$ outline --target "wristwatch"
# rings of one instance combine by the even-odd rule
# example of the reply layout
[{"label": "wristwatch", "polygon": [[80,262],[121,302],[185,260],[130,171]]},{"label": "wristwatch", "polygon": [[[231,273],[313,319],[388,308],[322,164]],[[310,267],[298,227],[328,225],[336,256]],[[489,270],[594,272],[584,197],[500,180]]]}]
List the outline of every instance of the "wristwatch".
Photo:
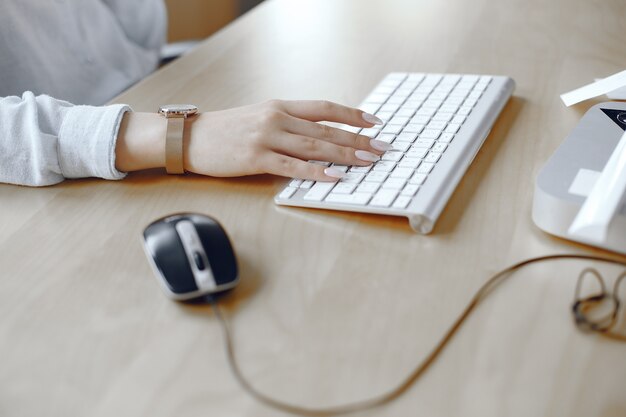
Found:
[{"label": "wristwatch", "polygon": [[161,106],[158,112],[166,118],[167,122],[167,126],[165,148],[165,160],[166,172],[169,174],[184,174],[183,151],[183,136],[185,125],[185,119],[192,117],[198,113],[198,109],[196,106],[187,104],[171,104]]}]

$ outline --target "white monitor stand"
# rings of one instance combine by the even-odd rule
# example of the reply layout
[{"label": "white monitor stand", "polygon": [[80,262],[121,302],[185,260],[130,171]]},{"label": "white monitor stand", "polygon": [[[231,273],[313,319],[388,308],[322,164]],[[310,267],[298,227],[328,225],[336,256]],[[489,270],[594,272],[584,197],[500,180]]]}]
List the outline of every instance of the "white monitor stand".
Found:
[{"label": "white monitor stand", "polygon": [[596,105],[590,109],[541,170],[536,181],[532,216],[536,225],[546,232],[560,237],[626,254],[626,200],[624,193],[626,182],[626,102],[609,102]]}]

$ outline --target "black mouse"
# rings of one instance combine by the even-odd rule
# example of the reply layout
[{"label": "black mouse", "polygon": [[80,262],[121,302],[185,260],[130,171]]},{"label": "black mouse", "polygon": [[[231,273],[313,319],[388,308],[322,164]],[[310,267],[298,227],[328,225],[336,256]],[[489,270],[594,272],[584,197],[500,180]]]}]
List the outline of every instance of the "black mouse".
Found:
[{"label": "black mouse", "polygon": [[156,220],[146,227],[143,233],[143,244],[147,256],[159,281],[169,297],[178,300],[188,300],[211,294],[218,293],[235,287],[239,280],[237,263],[231,242],[222,226],[214,219],[204,215],[188,213],[178,213]]}]

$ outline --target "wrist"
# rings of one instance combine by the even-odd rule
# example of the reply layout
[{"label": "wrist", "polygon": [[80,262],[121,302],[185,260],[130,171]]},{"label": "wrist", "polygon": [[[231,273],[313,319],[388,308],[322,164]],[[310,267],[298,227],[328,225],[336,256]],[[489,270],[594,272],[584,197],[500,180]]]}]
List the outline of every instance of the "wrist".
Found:
[{"label": "wrist", "polygon": [[123,117],[117,137],[115,150],[116,154],[116,168],[121,171],[126,172],[163,167],[165,166],[165,157],[164,153],[166,130],[166,121],[161,115],[154,113],[126,112]]}]

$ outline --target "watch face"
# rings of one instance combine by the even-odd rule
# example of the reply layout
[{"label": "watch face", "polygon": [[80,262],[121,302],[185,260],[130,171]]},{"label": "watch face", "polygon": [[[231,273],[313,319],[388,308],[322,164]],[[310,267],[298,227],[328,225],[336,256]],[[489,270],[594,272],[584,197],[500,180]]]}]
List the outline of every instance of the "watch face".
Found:
[{"label": "watch face", "polygon": [[198,109],[196,106],[187,104],[167,104],[169,105],[164,105],[160,107],[159,112],[164,115],[191,115],[197,113]]}]

